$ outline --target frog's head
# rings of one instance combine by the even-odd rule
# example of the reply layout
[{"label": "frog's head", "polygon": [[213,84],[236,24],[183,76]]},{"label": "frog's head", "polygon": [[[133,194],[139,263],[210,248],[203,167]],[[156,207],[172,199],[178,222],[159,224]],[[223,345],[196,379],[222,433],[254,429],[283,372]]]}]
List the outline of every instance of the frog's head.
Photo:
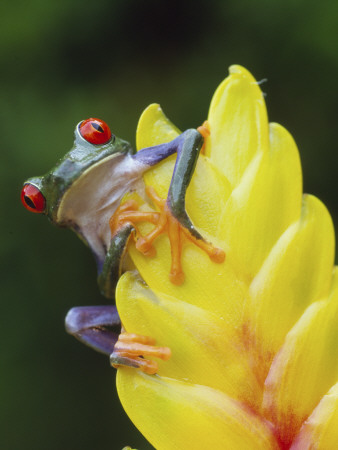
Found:
[{"label": "frog's head", "polygon": [[112,134],[107,124],[99,119],[90,118],[79,123],[75,129],[75,138],[73,147],[59,162],[53,169],[44,176],[31,178],[25,182],[20,196],[24,205],[30,212],[46,214],[52,222],[58,225],[72,228],[92,246],[89,238],[93,231],[93,222],[97,228],[106,210],[111,214],[111,204],[116,196],[111,194],[119,190],[121,183],[121,177],[113,175],[119,173],[118,167],[123,160],[125,155],[132,152],[131,148],[129,143],[118,138]]}]

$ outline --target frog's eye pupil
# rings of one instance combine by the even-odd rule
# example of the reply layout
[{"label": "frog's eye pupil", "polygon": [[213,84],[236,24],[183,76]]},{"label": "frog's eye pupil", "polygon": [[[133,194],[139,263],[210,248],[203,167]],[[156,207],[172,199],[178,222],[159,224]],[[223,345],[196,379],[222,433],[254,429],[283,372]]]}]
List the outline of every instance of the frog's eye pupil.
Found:
[{"label": "frog's eye pupil", "polygon": [[28,196],[24,195],[24,200],[27,205],[31,208],[36,209],[36,207],[33,202]]},{"label": "frog's eye pupil", "polygon": [[92,125],[95,129],[101,133],[105,132],[104,131],[102,127],[97,123],[95,122],[93,122]]},{"label": "frog's eye pupil", "polygon": [[80,133],[83,138],[90,143],[96,145],[100,145],[107,144],[112,138],[112,134],[107,124],[103,121],[99,119],[95,118],[90,118],[80,123],[79,128]]},{"label": "frog's eye pupil", "polygon": [[46,206],[46,202],[45,198],[37,186],[32,184],[28,183],[24,185],[21,194],[21,198],[22,202],[26,209],[32,212],[39,213],[44,213]]}]

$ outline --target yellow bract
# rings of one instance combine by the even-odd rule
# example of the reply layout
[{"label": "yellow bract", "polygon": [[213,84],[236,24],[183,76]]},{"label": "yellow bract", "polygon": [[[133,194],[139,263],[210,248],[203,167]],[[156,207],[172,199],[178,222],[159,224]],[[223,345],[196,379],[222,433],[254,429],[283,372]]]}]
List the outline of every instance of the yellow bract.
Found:
[{"label": "yellow bract", "polygon": [[337,425],[338,421],[338,382],[330,390],[321,400],[313,412],[303,425],[299,434],[291,447],[291,450],[295,450],[311,448],[327,450],[333,450],[337,447],[338,437],[338,429]]},{"label": "yellow bract", "polygon": [[[199,159],[187,193],[186,206],[193,223],[207,240],[226,250],[226,262],[214,264],[205,253],[189,242],[184,245],[182,259],[185,281],[180,287],[169,282],[170,252],[168,237],[162,236],[155,241],[157,257],[147,258],[130,245],[129,252],[138,273],[127,272],[121,277],[117,289],[117,307],[126,331],[154,337],[159,345],[171,347],[172,359],[160,363],[157,376],[145,375],[134,369],[122,368],[118,370],[117,385],[122,404],[135,424],[157,449],[213,448],[246,449],[304,448],[336,449],[338,437],[338,358],[338,294],[337,271],[332,278],[334,255],[334,231],[330,216],[323,204],[313,196],[302,196],[302,177],[298,150],[290,134],[280,125],[268,123],[264,99],[257,83],[249,72],[239,66],[232,66],[229,77],[218,87],[211,103],[208,120],[211,135],[205,139],[205,152]],[[157,104],[149,106],[140,119],[137,134],[138,149],[170,141],[179,134]],[[145,173],[145,183],[155,188],[159,195],[166,198],[175,162],[174,155]],[[145,224],[140,230],[150,229]]]},{"label": "yellow bract", "polygon": [[269,146],[269,136],[266,108],[262,93],[255,79],[247,70],[239,66],[230,66],[230,74],[217,89],[211,102],[208,120],[211,133],[206,143],[206,154],[210,159],[223,173],[230,182],[233,188],[237,186],[249,164],[256,155],[266,152]]},{"label": "yellow bract", "polygon": [[240,271],[245,280],[250,283],[269,253],[273,245],[290,224],[299,218],[301,207],[301,171],[298,153],[294,141],[284,128],[276,124],[270,124],[270,146],[264,151],[258,153],[251,161],[237,185],[232,192],[226,205],[221,214],[221,221],[219,225],[218,236],[227,244],[228,250],[227,254],[236,268]]},{"label": "yellow bract", "polygon": [[148,288],[135,274],[125,273],[118,285],[117,296],[118,301],[117,306],[120,314],[123,318],[123,323],[127,330],[131,329],[135,333],[147,336],[156,336],[157,344],[161,346],[169,346],[174,356],[169,361],[163,362],[159,361],[159,375],[187,381],[221,390],[234,398],[249,402],[253,407],[255,402],[257,390],[259,386],[249,366],[246,356],[233,339],[234,333],[233,327],[227,325],[224,319],[215,314],[204,309],[161,293],[156,293]]},{"label": "yellow bract", "polygon": [[[326,300],[318,301],[309,308],[289,333],[278,355],[275,359],[266,382],[266,386],[263,404],[269,417],[278,424],[283,435],[290,434],[290,430],[297,430],[305,419],[309,416],[322,397],[338,380],[338,361],[337,354],[338,332],[338,270],[336,270],[334,277],[331,294]],[[289,416],[288,411],[294,411],[294,417]]]},{"label": "yellow bract", "polygon": [[118,371],[117,379],[119,395],[126,410],[136,424],[142,423],[142,431],[152,444],[158,449],[164,450],[179,449],[215,449],[266,450],[279,449],[267,422],[262,421],[240,404],[221,392],[208,387],[158,376],[148,376],[128,368]]}]

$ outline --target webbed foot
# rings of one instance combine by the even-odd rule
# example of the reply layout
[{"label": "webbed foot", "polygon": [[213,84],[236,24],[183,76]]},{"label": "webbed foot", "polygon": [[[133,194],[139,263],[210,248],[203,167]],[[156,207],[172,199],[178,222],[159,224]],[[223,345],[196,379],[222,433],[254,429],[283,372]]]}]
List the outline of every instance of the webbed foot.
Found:
[{"label": "webbed foot", "polygon": [[168,360],[172,354],[168,347],[159,347],[155,346],[155,340],[152,338],[144,336],[122,332],[119,337],[117,343],[115,344],[114,351],[110,356],[111,365],[116,368],[120,366],[125,366],[137,368],[142,371],[148,374],[155,374],[158,370],[158,365],[156,361],[151,360],[144,358],[147,356],[155,357],[164,360]]},{"label": "webbed foot", "polygon": [[[142,253],[147,256],[154,256],[156,251],[152,244],[156,238],[163,233],[167,233],[169,238],[171,249],[171,267],[169,275],[170,281],[176,285],[181,285],[184,281],[184,274],[181,263],[181,256],[184,237],[207,253],[212,261],[218,263],[222,263],[225,258],[225,253],[222,249],[218,248],[207,242],[196,233],[195,235],[173,215],[166,200],[158,196],[152,187],[147,187],[146,192],[148,196],[159,209],[159,212],[146,212],[138,211],[138,205],[136,201],[130,200],[120,206],[110,220],[110,227],[113,236],[121,226],[128,223],[132,224],[135,230],[134,238],[136,243],[136,248]],[[135,223],[146,222],[150,222],[155,225],[154,229],[143,237]]]}]

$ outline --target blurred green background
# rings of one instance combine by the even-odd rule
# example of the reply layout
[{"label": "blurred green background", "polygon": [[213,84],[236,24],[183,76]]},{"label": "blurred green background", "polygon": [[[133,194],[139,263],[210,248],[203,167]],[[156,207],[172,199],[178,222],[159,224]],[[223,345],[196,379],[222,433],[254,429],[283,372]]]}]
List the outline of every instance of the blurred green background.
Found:
[{"label": "blurred green background", "polygon": [[82,119],[96,115],[109,123],[114,133],[134,143],[137,120],[143,109],[151,102],[159,102],[168,116],[182,129],[199,126],[206,117],[212,93],[227,73],[228,66],[236,62],[247,67],[257,79],[269,78],[264,85],[270,120],[281,123],[292,133],[299,147],[304,171],[304,190],[320,197],[330,210],[336,225],[338,212],[337,197],[338,5],[336,1],[283,0],[227,1],[96,0],[20,1],[2,0],[0,8],[1,100],[1,178],[5,195],[1,216],[1,261],[0,448],[41,450],[120,449],[127,444],[140,449],[151,448],[130,422],[119,403],[115,388],[115,373],[106,358],[81,345],[65,333],[63,320],[70,306],[102,303],[96,284],[96,270],[91,253],[71,232],[55,228],[43,217],[28,213],[20,204],[19,195],[22,183],[28,176],[44,174],[72,146],[74,126]]}]

